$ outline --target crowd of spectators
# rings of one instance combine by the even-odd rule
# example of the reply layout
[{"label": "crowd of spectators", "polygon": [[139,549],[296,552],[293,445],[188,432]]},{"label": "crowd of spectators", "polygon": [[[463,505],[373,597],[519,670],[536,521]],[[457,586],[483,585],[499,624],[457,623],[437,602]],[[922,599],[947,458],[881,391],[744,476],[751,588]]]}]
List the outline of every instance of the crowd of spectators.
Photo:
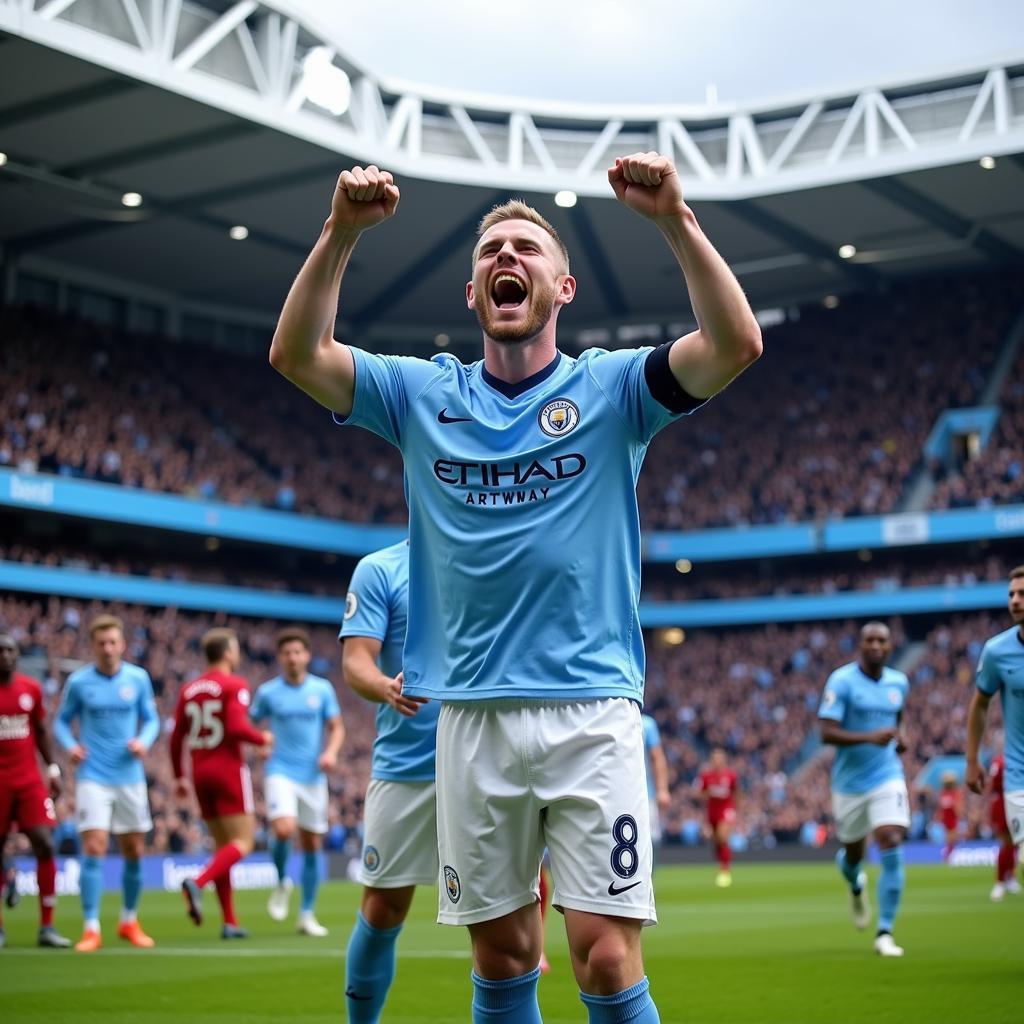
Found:
[{"label": "crowd of spectators", "polygon": [[[659,725],[670,772],[672,805],[664,820],[669,836],[697,835],[702,815],[692,785],[711,748],[722,746],[742,779],[738,829],[749,841],[769,843],[799,839],[810,826],[830,827],[827,757],[815,752],[817,707],[824,681],[834,668],[856,657],[857,625],[853,621],[693,632],[675,647],[659,632],[649,634],[646,706]],[[128,659],[144,666],[152,677],[165,730],[146,760],[155,825],[150,841],[154,851],[196,850],[204,840],[193,810],[177,806],[172,798],[167,738],[179,685],[202,671],[199,637],[213,625],[228,625],[238,630],[244,656],[241,671],[254,686],[275,675],[276,622],[65,599],[0,596],[0,627],[15,634],[22,651],[24,668],[42,677],[50,711],[55,710],[66,675],[90,659],[85,624],[100,611],[113,611],[127,624]],[[1001,618],[987,613],[956,617],[925,635],[924,652],[911,671],[912,687],[904,719],[909,750],[904,761],[911,782],[931,757],[964,750],[966,704],[981,643],[1006,625]],[[372,750],[374,708],[346,688],[341,680],[340,651],[333,629],[313,630],[315,658],[311,670],[332,680],[339,692],[347,736],[338,770],[331,776],[331,844],[357,843]],[[74,790],[71,784],[59,805],[60,818],[73,822]],[[969,803],[971,828],[976,834],[983,824],[983,802]],[[891,622],[895,644],[906,644],[906,626],[898,619]],[[992,737],[998,736],[999,712],[992,712]],[[258,798],[256,811],[265,830],[264,807]],[[259,762],[254,765],[259,794]]]},{"label": "crowd of spectators", "polygon": [[977,457],[951,470],[936,467],[934,473],[938,480],[930,502],[932,508],[987,507],[998,505],[1024,502],[1024,345],[1021,345],[1014,365],[1004,386],[1000,400],[1000,415],[995,430],[986,447]]},{"label": "crowd of spectators", "polygon": [[[975,403],[986,381],[1002,339],[1024,296],[1024,283],[1005,274],[952,280],[921,281],[844,299],[839,308],[804,307],[798,318],[767,331],[765,357],[722,398],[654,439],[639,486],[643,525],[650,529],[688,529],[888,512],[896,508],[908,478],[920,461],[923,442],[943,408]],[[402,522],[406,513],[399,454],[376,436],[335,428],[329,414],[273,372],[263,353],[244,355],[159,338],[118,335],[110,329],[28,307],[0,309],[0,371],[5,381],[5,417],[0,439],[0,464],[230,502],[293,510],[355,522]],[[1008,495],[1020,491],[1022,385],[1005,396],[1011,408],[996,443]],[[949,485],[936,500],[959,501],[959,486]]]}]

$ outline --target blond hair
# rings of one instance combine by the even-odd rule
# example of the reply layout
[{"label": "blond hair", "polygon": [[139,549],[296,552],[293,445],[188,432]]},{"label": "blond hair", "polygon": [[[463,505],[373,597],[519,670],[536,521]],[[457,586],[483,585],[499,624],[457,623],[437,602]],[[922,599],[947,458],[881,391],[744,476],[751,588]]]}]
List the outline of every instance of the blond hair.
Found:
[{"label": "blond hair", "polygon": [[237,635],[233,629],[222,627],[217,627],[209,630],[202,636],[201,645],[207,662],[212,665],[222,660],[230,647],[238,642]]},{"label": "blond hair", "polygon": [[1009,574],[1009,579],[1012,580],[1020,578],[1024,578],[1024,565],[1019,565],[1011,570]]},{"label": "blond hair", "polygon": [[94,637],[96,633],[110,629],[117,629],[124,637],[124,625],[122,620],[114,615],[106,614],[102,614],[92,620],[88,629],[90,640]]},{"label": "blond hair", "polygon": [[[523,220],[534,224],[544,230],[555,242],[564,264],[563,273],[569,274],[569,253],[564,243],[551,223],[535,209],[520,199],[512,199],[502,204],[495,205],[480,221],[477,230],[477,235],[479,239],[492,227],[507,220]],[[480,243],[478,242],[473,251],[473,263],[475,266]]]}]

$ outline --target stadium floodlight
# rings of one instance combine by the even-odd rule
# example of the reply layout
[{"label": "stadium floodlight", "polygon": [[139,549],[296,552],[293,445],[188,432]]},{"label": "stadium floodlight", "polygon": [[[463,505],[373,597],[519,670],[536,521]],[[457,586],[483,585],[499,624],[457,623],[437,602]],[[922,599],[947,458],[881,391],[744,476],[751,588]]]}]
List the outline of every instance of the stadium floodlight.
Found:
[{"label": "stadium floodlight", "polygon": [[675,563],[676,570],[681,574],[688,574],[692,569],[692,561],[686,558],[680,558]]},{"label": "stadium floodlight", "polygon": [[560,190],[555,195],[554,200],[556,205],[563,208],[571,208],[575,206],[577,202],[577,194],[571,190]]},{"label": "stadium floodlight", "polygon": [[665,643],[672,646],[678,646],[685,642],[686,636],[685,632],[682,628],[676,627],[671,627],[664,630],[662,634],[662,638]]},{"label": "stadium floodlight", "polygon": [[136,208],[141,206],[143,202],[143,196],[137,192],[125,192],[121,197],[121,201],[122,205],[128,208]]},{"label": "stadium floodlight", "polygon": [[0,152],[0,166],[5,165],[8,161],[8,157],[6,153]]},{"label": "stadium floodlight", "polygon": [[311,102],[337,116],[348,110],[351,99],[351,82],[344,70],[333,65],[333,52],[329,47],[319,46],[309,50],[303,61],[303,73],[302,86],[305,97]]},{"label": "stadium floodlight", "polygon": [[857,250],[855,246],[851,244],[844,244],[839,247],[838,254],[842,259],[849,259],[856,255]]},{"label": "stadium floodlight", "polygon": [[982,169],[991,170],[995,168],[996,164],[995,158],[989,155],[985,155],[980,158],[979,163]]},{"label": "stadium floodlight", "polygon": [[444,348],[450,344],[450,336],[445,333],[437,333],[434,338],[434,342],[437,347]]},{"label": "stadium floodlight", "polygon": [[824,297],[823,304],[826,308],[831,310],[837,308],[840,303],[839,297],[833,294],[829,294]]},{"label": "stadium floodlight", "polygon": [[243,225],[234,225],[229,230],[229,235],[231,239],[239,241],[247,239],[249,235],[249,231],[247,227]]}]

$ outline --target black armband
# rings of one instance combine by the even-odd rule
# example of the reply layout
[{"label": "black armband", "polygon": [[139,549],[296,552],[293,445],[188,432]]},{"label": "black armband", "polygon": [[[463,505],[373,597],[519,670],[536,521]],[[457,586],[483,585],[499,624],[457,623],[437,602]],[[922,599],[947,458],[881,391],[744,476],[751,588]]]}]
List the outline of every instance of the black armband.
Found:
[{"label": "black armband", "polygon": [[669,352],[672,343],[665,343],[653,349],[647,357],[644,367],[645,379],[652,397],[672,413],[677,415],[690,412],[702,405],[707,400],[695,398],[683,389],[673,375],[669,362]]}]

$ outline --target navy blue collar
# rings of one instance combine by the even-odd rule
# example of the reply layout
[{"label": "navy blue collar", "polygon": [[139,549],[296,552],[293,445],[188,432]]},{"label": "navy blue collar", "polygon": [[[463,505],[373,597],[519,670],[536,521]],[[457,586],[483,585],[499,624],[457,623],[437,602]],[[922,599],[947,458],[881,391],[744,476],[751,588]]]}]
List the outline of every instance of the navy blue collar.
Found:
[{"label": "navy blue collar", "polygon": [[507,398],[512,399],[524,393],[545,380],[554,372],[560,361],[561,355],[557,351],[552,361],[539,371],[532,375],[516,383],[509,383],[500,379],[488,371],[485,365],[480,366],[483,380],[496,390]]}]

